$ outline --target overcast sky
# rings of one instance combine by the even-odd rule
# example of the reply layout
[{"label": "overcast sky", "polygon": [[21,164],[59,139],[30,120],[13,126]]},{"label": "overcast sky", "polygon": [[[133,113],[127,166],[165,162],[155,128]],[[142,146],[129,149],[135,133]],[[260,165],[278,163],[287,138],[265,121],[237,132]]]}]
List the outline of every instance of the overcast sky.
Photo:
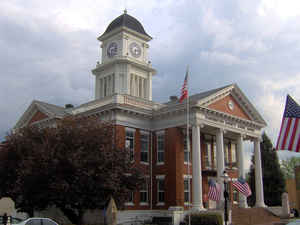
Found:
[{"label": "overcast sky", "polygon": [[150,60],[158,73],[153,80],[153,101],[166,102],[170,95],[179,95],[187,65],[190,65],[190,93],[192,94],[234,83],[238,85],[268,123],[267,134],[275,144],[278,135],[286,97],[288,93],[300,104],[300,0],[202,0],[149,0],[50,0],[0,0],[0,7],[0,117],[0,138],[13,127],[22,114],[34,99],[63,106],[67,103],[78,105],[94,99],[94,78],[91,71],[100,59],[100,43],[95,39],[103,33],[110,22],[121,14],[126,6],[128,12],[142,23],[147,33],[154,38],[150,43]]}]

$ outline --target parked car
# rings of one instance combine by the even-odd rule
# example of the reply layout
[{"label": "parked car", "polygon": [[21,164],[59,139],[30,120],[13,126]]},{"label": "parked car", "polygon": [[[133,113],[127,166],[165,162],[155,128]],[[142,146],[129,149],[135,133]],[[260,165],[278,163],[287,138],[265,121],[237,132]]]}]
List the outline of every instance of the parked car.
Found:
[{"label": "parked car", "polygon": [[29,218],[19,223],[15,224],[12,225],[60,225],[53,220],[48,218]]},{"label": "parked car", "polygon": [[296,220],[292,221],[285,225],[300,225],[300,220]]}]

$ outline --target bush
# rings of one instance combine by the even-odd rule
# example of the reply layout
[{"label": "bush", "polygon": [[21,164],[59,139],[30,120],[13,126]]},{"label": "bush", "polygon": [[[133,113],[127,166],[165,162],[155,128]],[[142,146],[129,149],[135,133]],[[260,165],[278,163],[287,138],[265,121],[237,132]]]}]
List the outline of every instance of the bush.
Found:
[{"label": "bush", "polygon": [[[191,225],[223,225],[223,222],[222,215],[218,213],[194,213],[192,214],[191,215]],[[188,223],[188,214],[185,218],[185,221],[187,225]]]}]

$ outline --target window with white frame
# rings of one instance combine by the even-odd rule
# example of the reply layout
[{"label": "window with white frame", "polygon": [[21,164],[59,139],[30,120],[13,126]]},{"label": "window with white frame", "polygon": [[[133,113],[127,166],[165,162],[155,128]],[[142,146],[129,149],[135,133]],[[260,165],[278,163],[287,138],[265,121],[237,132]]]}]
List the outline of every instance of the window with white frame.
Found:
[{"label": "window with white frame", "polygon": [[135,131],[136,130],[127,128],[126,131],[126,141],[125,145],[126,143],[126,148],[129,149],[130,153],[130,161],[134,161],[134,137]]},{"label": "window with white frame", "polygon": [[148,183],[146,178],[144,182],[141,186],[140,189],[140,203],[148,203]]},{"label": "window with white frame", "polygon": [[164,178],[161,178],[157,179],[157,194],[158,200],[157,198],[158,203],[164,203],[165,201],[165,182]]},{"label": "window with white frame", "polygon": [[142,131],[140,135],[141,151],[141,162],[145,162],[148,163],[149,161],[149,133],[144,131]]},{"label": "window with white frame", "polygon": [[225,166],[228,167],[229,165],[229,149],[230,143],[228,139],[224,139],[224,158]]},{"label": "window with white frame", "polygon": [[164,132],[160,132],[158,133],[157,134],[157,163],[164,163],[165,153],[164,145],[166,144],[164,142],[165,136]]},{"label": "window with white frame", "polygon": [[184,180],[184,203],[190,203],[190,183],[191,179],[189,177],[185,177]]},{"label": "window with white frame", "polygon": [[133,205],[134,199],[134,192],[129,192],[129,194],[127,202],[126,201],[125,205]]},{"label": "window with white frame", "polygon": [[231,155],[232,167],[236,167],[237,165],[237,159],[236,155],[237,147],[236,143],[232,142],[231,143]]},{"label": "window with white frame", "polygon": [[205,168],[209,169],[212,168],[212,154],[213,148],[212,150],[213,137],[211,135],[207,135],[207,133],[204,137],[205,147],[205,152],[204,156],[205,162]]},{"label": "window with white frame", "polygon": [[187,139],[185,135],[183,144],[184,148],[184,163],[186,163],[191,162],[190,153],[190,148],[188,148],[187,141]]}]

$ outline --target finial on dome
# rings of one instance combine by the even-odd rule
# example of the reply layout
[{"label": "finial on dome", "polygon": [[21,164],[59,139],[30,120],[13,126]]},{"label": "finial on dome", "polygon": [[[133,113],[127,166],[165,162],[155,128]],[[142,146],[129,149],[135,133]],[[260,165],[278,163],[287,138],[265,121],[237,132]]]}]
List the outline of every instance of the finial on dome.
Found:
[{"label": "finial on dome", "polygon": [[124,12],[124,14],[127,14],[127,9],[125,7]]}]

